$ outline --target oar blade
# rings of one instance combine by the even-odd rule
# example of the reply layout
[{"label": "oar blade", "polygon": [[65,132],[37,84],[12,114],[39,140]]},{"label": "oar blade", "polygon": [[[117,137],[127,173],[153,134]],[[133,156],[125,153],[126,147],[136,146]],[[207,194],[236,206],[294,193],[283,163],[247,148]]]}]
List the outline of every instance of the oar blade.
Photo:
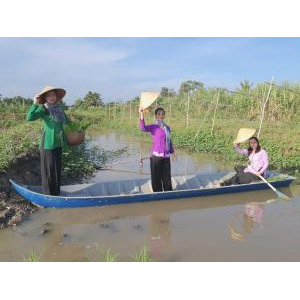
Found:
[{"label": "oar blade", "polygon": [[286,200],[291,200],[291,198],[281,192],[277,190],[276,189],[276,193],[278,197]]}]

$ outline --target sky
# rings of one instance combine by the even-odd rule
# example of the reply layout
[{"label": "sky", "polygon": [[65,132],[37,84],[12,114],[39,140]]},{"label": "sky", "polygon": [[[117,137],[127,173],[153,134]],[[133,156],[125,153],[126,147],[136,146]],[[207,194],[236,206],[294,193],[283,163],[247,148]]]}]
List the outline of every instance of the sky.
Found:
[{"label": "sky", "polygon": [[206,87],[219,86],[234,89],[239,86],[240,82],[246,79],[255,84],[260,82],[269,81],[273,75],[277,83],[287,80],[291,82],[300,82],[300,38],[0,38],[0,93],[3,97],[22,96],[31,98],[46,85],[51,85],[64,88],[68,91],[64,100],[71,105],[76,99],[84,97],[88,91],[101,93],[105,102],[116,101],[127,101],[139,95],[143,91],[159,91],[164,86],[178,90],[181,82],[188,80],[197,80],[203,82]]}]

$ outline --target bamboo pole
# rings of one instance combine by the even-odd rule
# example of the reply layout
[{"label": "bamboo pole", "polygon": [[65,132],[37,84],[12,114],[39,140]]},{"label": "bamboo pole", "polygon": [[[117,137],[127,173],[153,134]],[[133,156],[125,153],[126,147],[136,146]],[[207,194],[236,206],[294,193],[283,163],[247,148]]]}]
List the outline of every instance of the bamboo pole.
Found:
[{"label": "bamboo pole", "polygon": [[[200,132],[200,130],[205,121],[207,116],[208,116],[208,114],[210,111],[211,110],[213,101],[212,102],[208,107],[204,117],[198,128],[198,130],[195,136],[194,137],[195,140],[198,136]],[[214,94],[213,99],[214,101],[215,96]]]},{"label": "bamboo pole", "polygon": [[125,113],[126,107],[126,103],[123,104],[123,109],[121,119],[121,124],[123,124],[123,121]]},{"label": "bamboo pole", "polygon": [[215,122],[216,113],[219,102],[220,92],[219,88],[218,90],[217,98],[216,103],[216,104],[214,112],[213,123],[212,122],[211,134],[213,134]]},{"label": "bamboo pole", "polygon": [[114,102],[114,117],[113,117],[115,121],[116,113],[116,102]]},{"label": "bamboo pole", "polygon": [[[270,94],[273,84],[270,84],[267,96],[265,101],[264,102],[262,110],[261,118],[260,123],[259,130],[257,136],[259,138],[261,131],[263,121],[265,112],[266,105],[269,99]],[[273,83],[274,77],[272,77],[271,82],[272,83]]]},{"label": "bamboo pole", "polygon": [[132,113],[131,100],[130,103],[130,127],[132,124]]},{"label": "bamboo pole", "polygon": [[172,104],[170,102],[169,107],[168,117],[169,115],[168,120],[169,125],[171,120]]},{"label": "bamboo pole", "polygon": [[187,96],[187,104],[186,119],[186,128],[188,128],[189,124],[189,112],[190,100],[190,96],[188,91]]}]

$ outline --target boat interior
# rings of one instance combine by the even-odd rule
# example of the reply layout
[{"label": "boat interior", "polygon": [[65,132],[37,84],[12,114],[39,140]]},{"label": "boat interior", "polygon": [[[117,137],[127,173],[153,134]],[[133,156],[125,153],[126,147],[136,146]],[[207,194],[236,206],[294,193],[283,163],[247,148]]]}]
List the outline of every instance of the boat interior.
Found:
[{"label": "boat interior", "polygon": [[[61,196],[68,197],[94,197],[123,195],[146,194],[153,193],[151,185],[151,178],[141,178],[139,179],[134,179],[118,181],[106,181],[95,183],[89,183],[73,185],[61,186]],[[202,173],[184,176],[172,176],[172,182],[173,190],[176,191],[206,188],[211,182],[225,180],[233,176],[235,172],[227,173],[229,172],[220,172],[216,173]],[[41,187],[35,186],[29,186],[28,188],[33,191],[40,193],[42,193]]]}]

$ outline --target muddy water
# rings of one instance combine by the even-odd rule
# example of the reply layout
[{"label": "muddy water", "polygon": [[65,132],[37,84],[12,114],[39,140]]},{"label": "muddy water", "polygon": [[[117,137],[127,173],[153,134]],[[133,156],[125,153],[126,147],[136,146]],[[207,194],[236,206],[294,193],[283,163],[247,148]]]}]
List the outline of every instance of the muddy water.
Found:
[{"label": "muddy water", "polygon": [[[276,201],[266,204],[267,200],[274,198],[273,192],[269,190],[228,195],[121,205],[74,209],[43,209],[33,214],[19,228],[0,230],[0,261],[21,261],[32,252],[39,254],[42,261],[103,261],[103,250],[110,248],[112,252],[118,254],[118,261],[133,261],[132,256],[145,244],[149,245],[152,259],[156,261],[300,261],[300,186],[294,184],[289,188],[281,190],[293,196],[293,201],[289,202]],[[113,162],[115,171],[100,171],[90,181],[144,177],[149,171],[149,163],[146,158],[141,166],[139,162],[140,157],[147,157],[150,143],[137,137],[106,132],[93,134],[94,142],[107,149],[129,148],[129,154]],[[189,174],[199,172],[214,172],[220,170],[231,170],[231,166],[217,161],[213,157],[177,149],[178,161],[172,164],[172,174]],[[49,233],[41,233],[44,222],[51,222]]]}]

